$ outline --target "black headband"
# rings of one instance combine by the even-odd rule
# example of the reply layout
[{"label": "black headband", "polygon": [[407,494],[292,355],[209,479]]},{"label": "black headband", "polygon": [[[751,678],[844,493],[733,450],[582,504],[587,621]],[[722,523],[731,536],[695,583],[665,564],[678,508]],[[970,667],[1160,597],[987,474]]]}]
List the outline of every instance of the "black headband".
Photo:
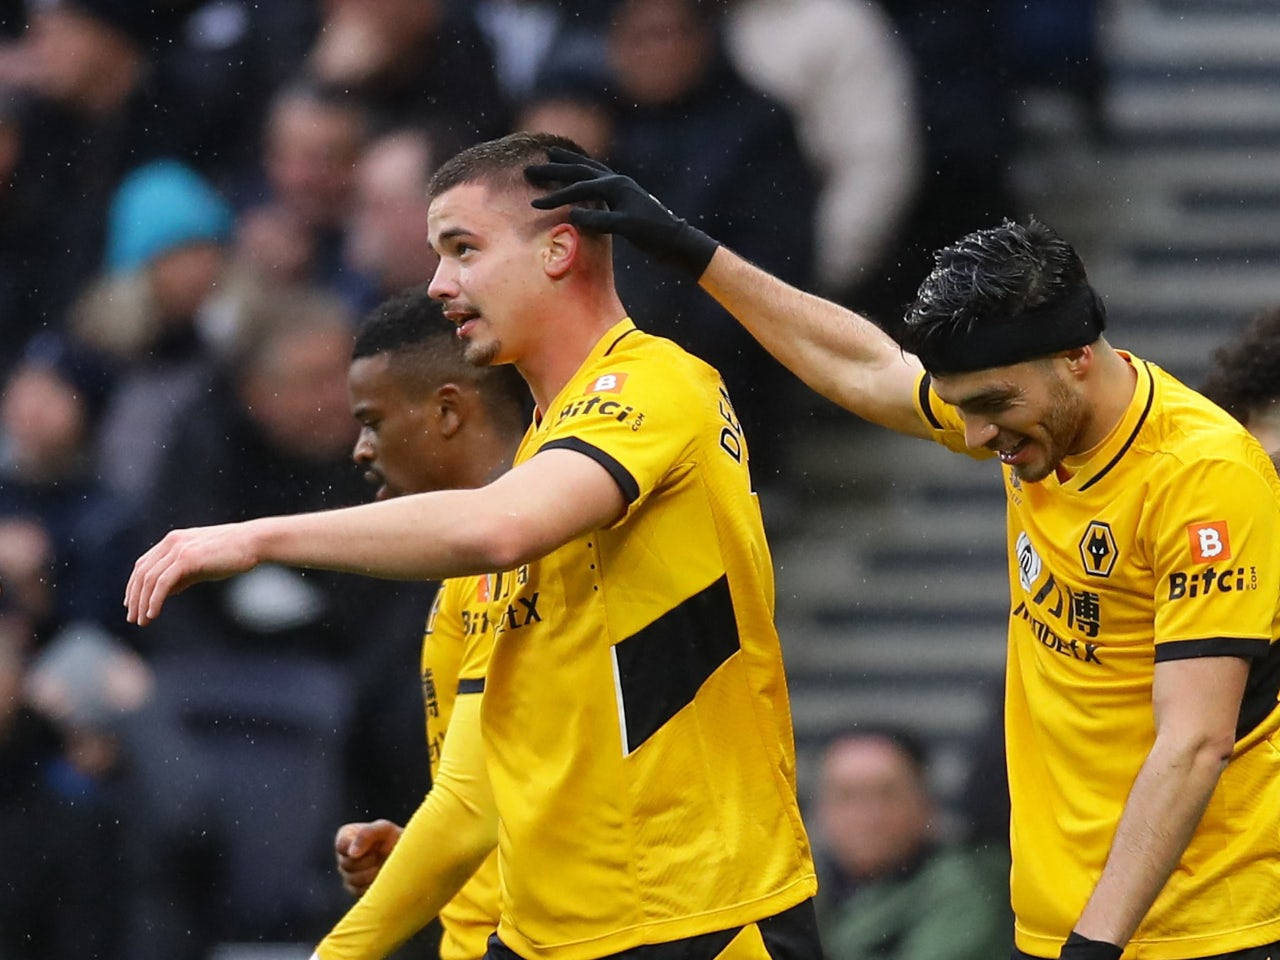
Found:
[{"label": "black headband", "polygon": [[979,323],[963,327],[958,324],[940,324],[918,339],[908,332],[909,346],[930,373],[940,375],[962,373],[1011,365],[1093,343],[1102,333],[1105,326],[1105,309],[1093,289],[1087,284],[1065,300],[1055,301],[1021,313],[1011,319],[993,323]]}]

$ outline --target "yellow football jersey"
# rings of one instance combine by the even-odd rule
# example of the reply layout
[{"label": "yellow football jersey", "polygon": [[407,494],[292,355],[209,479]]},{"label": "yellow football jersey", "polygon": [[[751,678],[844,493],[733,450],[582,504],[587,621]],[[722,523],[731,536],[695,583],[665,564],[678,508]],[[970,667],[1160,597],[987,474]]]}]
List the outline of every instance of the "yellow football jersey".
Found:
[{"label": "yellow football jersey", "polygon": [[[1155,662],[1202,656],[1239,656],[1252,662],[1232,757],[1180,862],[1126,949],[1125,957],[1158,960],[1216,955],[1280,940],[1280,653],[1280,479],[1260,446],[1224,412],[1152,364],[1122,353],[1138,372],[1135,393],[1121,422],[1096,449],[1063,463],[1071,477],[1024,484],[1005,467],[1011,604],[1006,692],[1006,736],[1012,811],[1012,895],[1018,948],[1034,956],[1056,957],[1099,878],[1129,790],[1154,741],[1152,687]],[[961,414],[932,394],[925,376],[917,393],[920,414],[941,443],[963,450]]]},{"label": "yellow football jersey", "polygon": [[[427,623],[422,645],[421,668],[426,727],[432,777],[437,773],[443,742],[457,696],[482,694],[494,635],[489,625],[490,579],[484,575],[446,579],[438,591]],[[498,869],[496,852],[490,856],[439,915],[444,931],[440,947],[441,960],[479,960],[485,953],[487,940],[496,928],[499,915]]]},{"label": "yellow football jersey", "polygon": [[813,896],[817,884],[795,793],[793,736],[781,654],[774,621],[771,559],[748,475],[746,443],[717,372],[668,341],[645,334],[624,319],[606,334],[522,441],[516,465],[550,449],[571,449],[592,458],[613,476],[628,505],[617,524],[568,543],[540,560],[495,578],[490,619],[496,634],[481,714],[489,774],[501,820],[499,839],[503,913],[497,935],[521,957],[578,960],[736,927],[777,914]]}]

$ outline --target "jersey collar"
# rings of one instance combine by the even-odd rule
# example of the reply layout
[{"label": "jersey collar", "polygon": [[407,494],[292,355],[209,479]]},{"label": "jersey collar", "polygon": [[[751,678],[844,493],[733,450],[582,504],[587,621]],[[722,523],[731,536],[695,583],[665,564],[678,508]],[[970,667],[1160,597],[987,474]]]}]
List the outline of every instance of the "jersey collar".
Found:
[{"label": "jersey collar", "polygon": [[1146,421],[1154,401],[1155,381],[1148,363],[1125,351],[1118,350],[1119,355],[1133,366],[1137,373],[1137,380],[1133,395],[1119,423],[1103,441],[1081,458],[1065,458],[1064,465],[1072,474],[1067,480],[1058,483],[1062,490],[1073,492],[1086,492],[1097,484],[1114,469],[1134,442]]},{"label": "jersey collar", "polygon": [[[605,357],[609,355],[621,340],[638,329],[630,317],[625,316],[602,335],[593,346],[579,367],[569,378],[556,396],[548,403],[548,410],[557,409],[562,406],[568,392],[574,389],[584,371],[591,369]],[[536,429],[543,424],[546,411],[534,410],[534,428]]]}]

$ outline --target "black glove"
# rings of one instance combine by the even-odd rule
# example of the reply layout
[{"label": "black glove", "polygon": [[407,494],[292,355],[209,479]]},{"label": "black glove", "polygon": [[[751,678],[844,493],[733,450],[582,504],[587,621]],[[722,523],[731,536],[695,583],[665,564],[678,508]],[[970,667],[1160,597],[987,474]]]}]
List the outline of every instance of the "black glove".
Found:
[{"label": "black glove", "polygon": [[568,150],[552,147],[547,150],[551,163],[526,167],[524,172],[531,182],[541,185],[569,184],[531,202],[536,209],[549,210],[568,204],[594,201],[604,203],[608,209],[573,208],[569,221],[584,231],[619,234],[654,258],[682,269],[696,279],[703,274],[719,243],[675,215],[632,179],[616,173],[602,163]]},{"label": "black glove", "polygon": [[1059,955],[1059,960],[1120,960],[1123,952],[1122,948],[1106,942],[1089,939],[1073,931],[1065,942]]}]

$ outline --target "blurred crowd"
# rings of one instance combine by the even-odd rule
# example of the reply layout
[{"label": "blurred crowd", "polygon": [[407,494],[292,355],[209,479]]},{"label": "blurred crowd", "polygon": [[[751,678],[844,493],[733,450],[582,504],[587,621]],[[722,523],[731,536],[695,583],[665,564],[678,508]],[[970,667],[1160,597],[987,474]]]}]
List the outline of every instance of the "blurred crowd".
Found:
[{"label": "blurred crowd", "polygon": [[[330,865],[330,830],[344,819],[409,814],[427,785],[420,694],[412,671],[432,588],[267,568],[180,596],[145,632],[126,627],[119,602],[133,557],[169,528],[358,503],[371,495],[349,457],[356,432],[345,381],[355,321],[384,297],[431,277],[424,188],[434,168],[459,148],[519,128],[563,133],[651,189],[681,215],[782,278],[852,304],[891,326],[937,246],[1014,211],[1007,181],[1022,85],[1064,81],[1088,101],[1097,85],[1091,4],[1065,0],[978,5],[931,0],[153,0],[32,0],[0,7],[0,587],[0,834],[23,869],[0,880],[0,958],[200,957],[222,940],[313,940],[345,905]],[[751,437],[758,486],[785,485],[795,383],[695,286],[619,242],[616,258],[621,296],[640,326],[675,339],[721,368]]]}]

